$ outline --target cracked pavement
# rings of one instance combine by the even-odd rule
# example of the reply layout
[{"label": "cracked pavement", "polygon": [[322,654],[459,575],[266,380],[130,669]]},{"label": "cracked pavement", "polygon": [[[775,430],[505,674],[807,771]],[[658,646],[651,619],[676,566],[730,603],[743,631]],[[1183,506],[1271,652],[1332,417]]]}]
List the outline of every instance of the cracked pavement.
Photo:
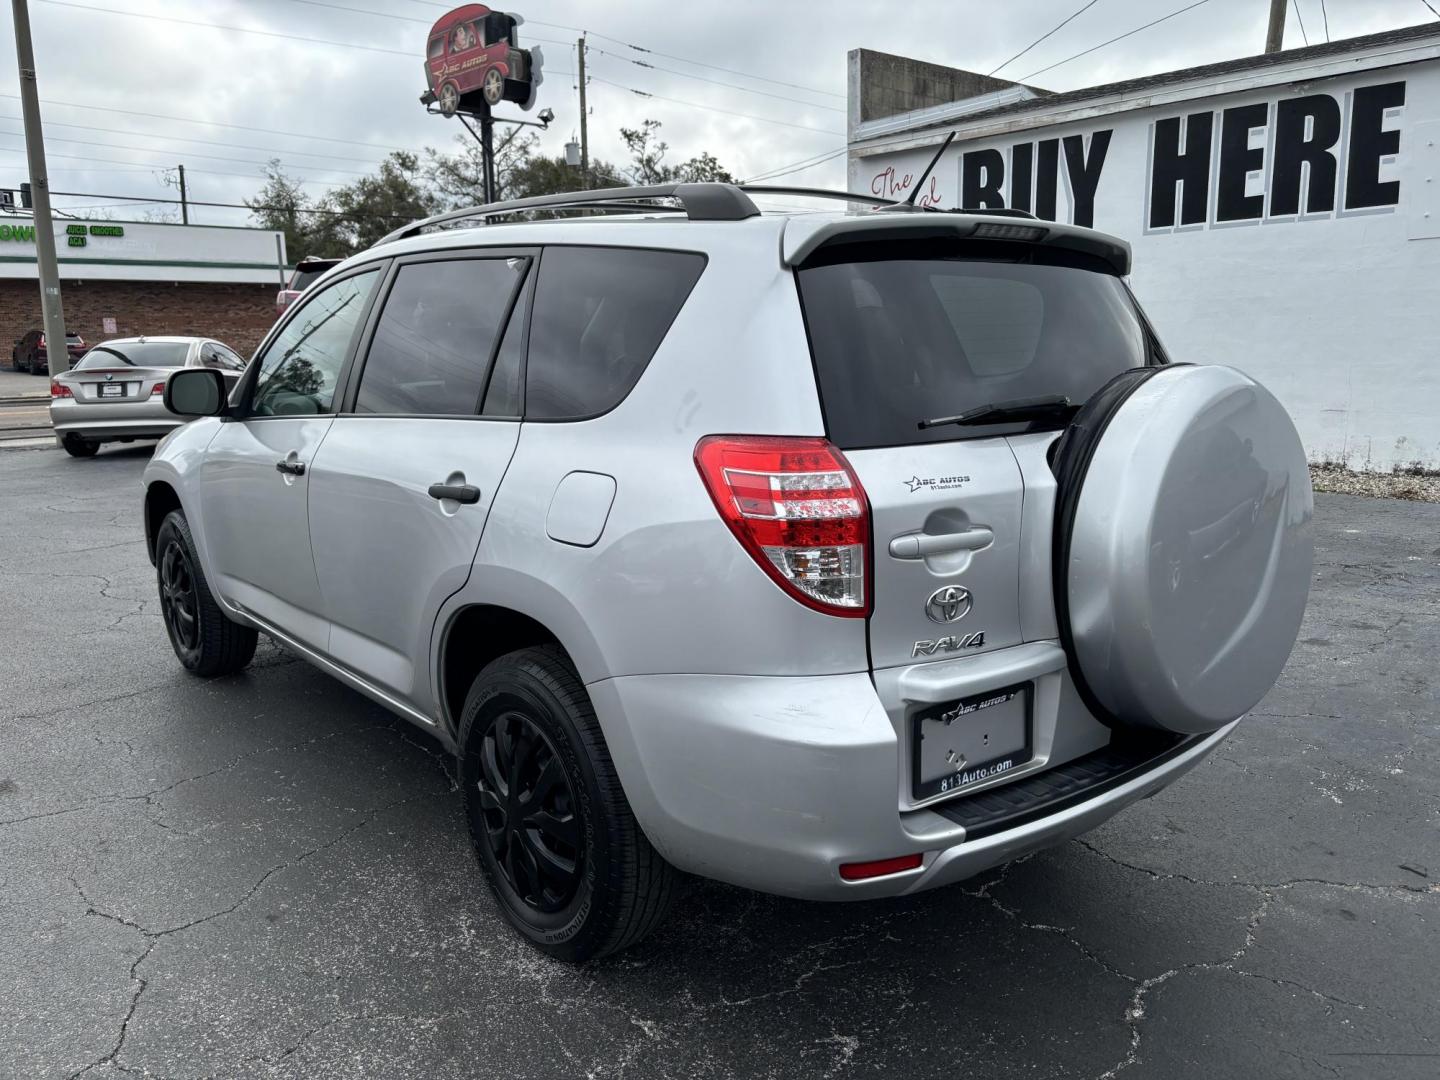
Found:
[{"label": "cracked pavement", "polygon": [[247,673],[207,684],[181,672],[164,636],[141,538],[139,477],[149,450],[120,448],[77,462],[56,449],[0,453],[0,1077],[306,1078],[942,1076],[1108,1078],[1267,1077],[1434,1078],[1440,1070],[1440,506],[1319,495],[1317,580],[1301,641],[1279,685],[1216,755],[1170,789],[1084,838],[954,887],[895,902],[816,906],[693,881],[662,931],[633,951],[577,971],[537,956],[503,925],[469,849],[449,764],[436,742],[265,641]]}]

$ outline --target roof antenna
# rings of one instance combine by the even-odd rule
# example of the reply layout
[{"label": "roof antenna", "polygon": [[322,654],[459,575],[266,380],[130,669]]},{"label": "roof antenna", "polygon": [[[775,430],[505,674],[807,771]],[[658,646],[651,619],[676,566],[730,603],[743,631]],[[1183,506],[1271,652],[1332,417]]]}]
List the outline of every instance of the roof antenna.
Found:
[{"label": "roof antenna", "polygon": [[914,207],[917,198],[925,182],[945,151],[956,136],[956,132],[952,130],[932,159],[912,189],[909,195],[904,201],[903,205],[907,207]]}]

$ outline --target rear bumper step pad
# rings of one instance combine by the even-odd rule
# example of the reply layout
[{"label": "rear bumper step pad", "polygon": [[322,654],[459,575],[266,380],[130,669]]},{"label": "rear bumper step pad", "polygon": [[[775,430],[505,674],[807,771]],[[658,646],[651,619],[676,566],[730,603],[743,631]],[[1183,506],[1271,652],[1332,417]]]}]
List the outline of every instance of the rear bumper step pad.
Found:
[{"label": "rear bumper step pad", "polygon": [[1106,747],[1021,780],[929,808],[965,828],[967,841],[1009,830],[1062,811],[1144,775],[1148,771],[1182,753],[1205,736],[1186,737],[1159,733],[1118,733]]}]

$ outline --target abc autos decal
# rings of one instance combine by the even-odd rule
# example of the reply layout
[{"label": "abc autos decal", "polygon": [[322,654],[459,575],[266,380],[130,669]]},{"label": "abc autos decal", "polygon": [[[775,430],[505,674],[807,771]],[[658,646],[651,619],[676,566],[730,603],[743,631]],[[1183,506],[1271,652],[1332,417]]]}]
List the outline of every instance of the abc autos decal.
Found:
[{"label": "abc autos decal", "polygon": [[[1259,222],[1383,212],[1399,204],[1401,184],[1394,167],[1401,148],[1407,86],[1405,80],[1388,80],[1339,90],[1227,105],[1199,100],[1174,107],[1173,115],[1156,110],[1117,119],[1114,125],[1078,133],[1021,140],[985,140],[985,145],[958,153],[958,206],[1025,209],[1040,218],[1095,227],[1098,203],[1102,208],[1100,227],[1131,234],[1137,225],[1149,234]],[[905,195],[929,154],[906,155],[906,168],[888,163],[873,174],[869,187],[875,194],[893,197]],[[917,201],[931,205],[945,202],[942,181],[934,174]],[[1125,221],[1104,212],[1109,191],[1115,188],[1111,206],[1126,213]],[[1143,153],[1143,192],[1135,190],[1134,178]],[[1142,221],[1134,221],[1135,207],[1143,206]],[[1125,175],[1116,179],[1117,157]]]}]

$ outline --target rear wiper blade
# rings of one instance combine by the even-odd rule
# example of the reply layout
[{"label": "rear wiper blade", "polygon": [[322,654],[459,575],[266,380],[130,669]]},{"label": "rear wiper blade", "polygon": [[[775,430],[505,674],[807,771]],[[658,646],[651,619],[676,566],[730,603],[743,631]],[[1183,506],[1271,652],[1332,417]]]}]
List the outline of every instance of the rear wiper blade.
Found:
[{"label": "rear wiper blade", "polygon": [[918,425],[921,430],[948,425],[965,426],[992,423],[1015,422],[1056,418],[1067,418],[1080,408],[1063,395],[1051,395],[1005,401],[982,405],[953,416],[921,420]]}]

